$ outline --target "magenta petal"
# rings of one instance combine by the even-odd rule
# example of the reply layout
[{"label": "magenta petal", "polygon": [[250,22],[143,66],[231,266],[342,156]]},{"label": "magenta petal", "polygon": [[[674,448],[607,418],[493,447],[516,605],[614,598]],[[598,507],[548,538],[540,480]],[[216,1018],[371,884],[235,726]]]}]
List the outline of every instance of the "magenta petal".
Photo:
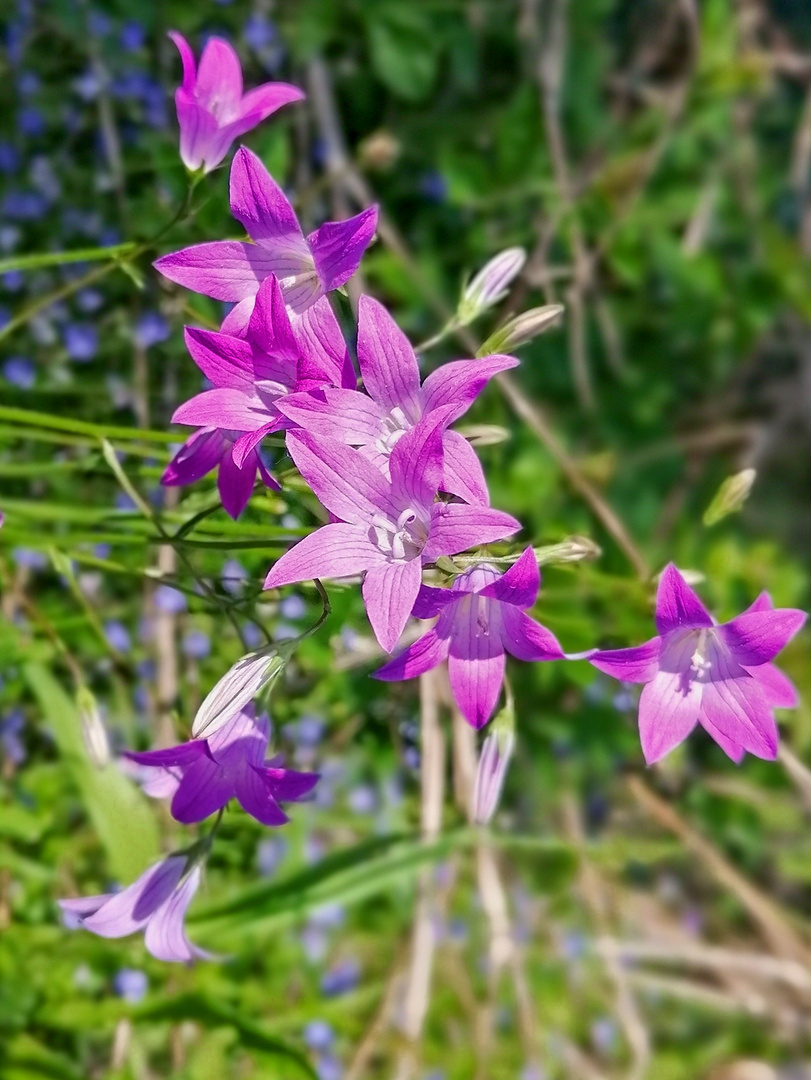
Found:
[{"label": "magenta petal", "polygon": [[655,637],[642,645],[618,650],[597,650],[587,657],[590,663],[599,670],[618,680],[637,683],[649,682],[657,675],[662,643],[661,637]]},{"label": "magenta petal", "polygon": [[242,99],[241,106],[242,117],[250,124],[242,130],[248,130],[285,105],[304,99],[306,95],[301,89],[293,85],[282,82],[268,82],[245,93]]},{"label": "magenta petal", "polygon": [[263,402],[257,397],[237,389],[227,388],[215,388],[204,391],[178,407],[172,418],[172,423],[178,423],[222,428],[237,431],[252,431],[274,418]]},{"label": "magenta petal", "polygon": [[484,652],[470,656],[465,652],[457,651],[457,641],[453,638],[448,664],[449,681],[454,698],[465,719],[478,730],[487,723],[495,708],[503,682],[505,666],[504,652]]},{"label": "magenta petal", "polygon": [[806,620],[806,613],[795,609],[763,609],[745,613],[718,627],[718,633],[737,662],[743,666],[756,666],[771,661],[801,628]]},{"label": "magenta petal", "polygon": [[192,49],[184,37],[178,31],[169,31],[167,35],[177,47],[181,57],[183,72],[182,89],[189,95],[193,94],[196,80],[196,65]]},{"label": "magenta petal", "polygon": [[242,337],[248,337],[250,319],[255,303],[255,294],[251,293],[236,303],[224,318],[220,328],[220,332],[231,336]]},{"label": "magenta petal", "polygon": [[257,716],[254,704],[249,703],[236,711],[230,719],[205,740],[208,744],[210,755],[218,764],[230,767],[244,760],[257,765],[262,763],[266,754],[270,736],[270,723],[268,717],[264,714]]},{"label": "magenta petal", "polygon": [[743,747],[728,738],[709,721],[705,714],[701,718],[701,723],[705,730],[729,758],[739,765],[745,755],[745,751]]},{"label": "magenta petal", "polygon": [[397,501],[403,500],[415,507],[431,507],[442,480],[443,467],[442,435],[444,424],[441,409],[425,417],[414,427],[406,431],[393,448],[389,460],[392,490]]},{"label": "magenta petal", "polygon": [[423,561],[431,561],[443,555],[453,555],[464,551],[471,547],[506,538],[522,528],[520,522],[506,513],[486,507],[457,504],[433,504],[429,537],[423,552]]},{"label": "magenta petal", "polygon": [[516,562],[509,567],[503,575],[480,590],[479,595],[512,605],[524,610],[533,606],[536,602],[540,586],[540,573],[534,551],[530,546],[522,554]]},{"label": "magenta petal", "polygon": [[218,116],[237,112],[242,97],[243,83],[240,61],[233,47],[224,39],[214,36],[208,39],[202,53],[195,83],[195,94],[199,101]]},{"label": "magenta petal", "polygon": [[188,824],[200,822],[220,810],[234,795],[234,784],[232,779],[226,775],[221,765],[208,756],[196,762],[185,770],[171,803],[171,814],[179,823]]},{"label": "magenta petal", "polygon": [[217,387],[237,389],[250,392],[253,388],[254,371],[251,346],[245,341],[235,337],[217,332],[189,327],[184,328],[185,343],[191,356],[204,375]]},{"label": "magenta petal", "polygon": [[358,446],[373,443],[384,435],[385,409],[364,394],[350,389],[326,388],[304,393],[298,393],[287,395],[277,403],[281,413],[308,432],[325,435],[352,446]]},{"label": "magenta petal", "polygon": [[381,303],[364,294],[358,304],[358,333],[357,344],[358,358],[365,389],[374,400],[390,409],[400,407],[413,423],[423,414],[420,399],[420,377],[416,356],[408,339]]},{"label": "magenta petal", "polygon": [[420,559],[413,559],[407,562],[388,563],[368,569],[364,579],[362,593],[368,617],[376,638],[383,649],[388,653],[393,650],[408,620],[420,587],[422,573]]},{"label": "magenta petal", "polygon": [[254,241],[269,241],[269,249],[283,249],[293,255],[299,267],[309,260],[309,252],[296,215],[288,200],[255,153],[242,146],[235,154],[230,173],[230,198],[232,215],[241,223]]},{"label": "magenta petal", "polygon": [[168,748],[141,752],[125,751],[123,756],[142,765],[153,767],[187,766],[203,757],[208,757],[208,748],[205,740],[201,739],[187,742]]},{"label": "magenta petal", "polygon": [[324,292],[329,292],[343,285],[354,274],[366,249],[374,236],[377,225],[378,211],[376,206],[372,206],[352,218],[338,222],[328,222],[309,235],[307,239]]},{"label": "magenta petal", "polygon": [[374,516],[387,508],[392,500],[390,486],[380,472],[356,450],[348,447],[333,439],[314,435],[304,431],[290,431],[287,436],[287,445],[289,452],[300,472],[322,504],[339,519],[368,529]]},{"label": "magenta petal", "polygon": [[662,573],[657,591],[655,620],[659,634],[663,635],[674,629],[693,627],[709,627],[713,625],[712,618],[698,597],[686,582],[674,564],[670,562]]},{"label": "magenta petal", "polygon": [[169,464],[161,479],[161,483],[167,486],[187,485],[200,479],[217,466],[227,448],[227,444],[220,430],[216,428],[203,428],[190,436]]},{"label": "magenta petal", "polygon": [[363,527],[341,523],[332,523],[324,526],[304,538],[276,561],[266,577],[264,588],[274,588],[318,577],[337,578],[355,575],[372,566],[379,565],[386,559],[369,540]]},{"label": "magenta petal", "polygon": [[235,520],[240,516],[252,496],[256,475],[255,464],[248,460],[242,468],[236,465],[231,454],[225,454],[221,461],[218,474],[218,488],[223,507],[229,515]]},{"label": "magenta petal", "polygon": [[459,594],[451,590],[432,587],[422,584],[411,613],[417,619],[430,619],[440,614],[448,604],[454,603],[460,599]]},{"label": "magenta petal", "polygon": [[196,865],[148,923],[144,940],[147,950],[157,959],[169,962],[181,962],[188,963],[195,959],[209,959],[212,955],[193,945],[186,936],[184,922],[187,909],[199,886],[201,873],[200,865]]},{"label": "magenta petal", "polygon": [[266,353],[296,360],[301,352],[292,328],[282,292],[276,274],[271,274],[261,283],[257,292],[248,326],[250,340]]},{"label": "magenta petal", "polygon": [[728,665],[725,672],[723,661],[717,658],[716,666],[720,668],[715,679],[705,686],[701,704],[702,715],[729,740],[756,756],[770,760],[776,757],[779,738],[776,724],[769,704],[758,680],[741,670]]},{"label": "magenta petal", "polygon": [[[250,456],[255,453],[256,449],[267,435],[278,430],[280,425],[280,420],[274,420],[253,431],[244,433],[234,442],[231,456],[235,465],[240,469],[245,468]],[[271,477],[270,487],[276,490],[280,490],[280,485]]]},{"label": "magenta petal", "polygon": [[771,708],[793,708],[797,706],[798,700],[798,694],[796,688],[789,678],[771,662],[754,667],[745,669],[759,684],[766,700]]},{"label": "magenta petal", "polygon": [[427,376],[422,388],[422,401],[425,412],[448,404],[456,407],[452,422],[457,419],[465,412],[480,393],[493,375],[518,365],[519,361],[513,357],[504,355],[493,355],[475,360],[463,360],[446,363]]},{"label": "magenta petal", "polygon": [[236,302],[255,295],[262,280],[274,271],[275,261],[261,246],[237,241],[215,241],[192,246],[164,256],[155,261],[154,266],[166,278],[189,289],[222,301]]},{"label": "magenta petal", "polygon": [[770,594],[764,589],[742,614],[749,614],[753,612],[771,610],[774,606]]},{"label": "magenta petal", "polygon": [[639,705],[639,726],[642,749],[646,762],[652,764],[662,758],[687,737],[698,722],[702,701],[702,684],[695,681],[687,683],[680,671],[661,671],[643,688]]},{"label": "magenta petal", "polygon": [[294,331],[300,344],[302,353],[324,373],[333,385],[349,389],[355,389],[357,380],[348,349],[335,314],[327,297],[322,296],[300,313],[295,320]]},{"label": "magenta petal", "polygon": [[460,433],[447,429],[443,435],[442,445],[443,453],[443,475],[441,489],[464,499],[468,503],[487,506],[490,502],[489,493],[481,464],[471,444]]},{"label": "magenta petal", "polygon": [[287,769],[280,767],[266,764],[263,771],[275,799],[286,802],[299,800],[311,792],[320,778],[320,774]]},{"label": "magenta petal", "polygon": [[447,636],[439,637],[436,628],[431,628],[427,633],[373,673],[371,677],[384,681],[398,681],[418,677],[448,658],[449,640]]},{"label": "magenta petal", "polygon": [[181,856],[172,856],[150,868],[124,890],[114,895],[93,914],[83,919],[83,927],[103,937],[112,938],[122,937],[141,929],[174,890],[184,870],[186,859]]},{"label": "magenta petal", "polygon": [[236,783],[237,798],[245,811],[261,823],[270,826],[279,826],[284,824],[290,819],[279,806],[274,796],[273,787],[265,769],[249,765],[239,772]]},{"label": "magenta petal", "polygon": [[508,606],[501,609],[503,647],[514,657],[523,661],[538,661],[562,659],[564,654],[555,636],[546,628],[515,607]]}]

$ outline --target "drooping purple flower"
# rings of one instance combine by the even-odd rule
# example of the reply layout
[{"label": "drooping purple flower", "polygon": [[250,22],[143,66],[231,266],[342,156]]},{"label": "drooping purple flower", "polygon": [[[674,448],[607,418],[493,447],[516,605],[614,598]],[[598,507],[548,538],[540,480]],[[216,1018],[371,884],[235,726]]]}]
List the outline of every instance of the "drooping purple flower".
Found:
[{"label": "drooping purple flower", "polygon": [[525,613],[536,601],[540,583],[540,575],[534,553],[530,547],[503,575],[491,565],[481,564],[456,577],[450,590],[422,585],[412,611],[417,618],[439,617],[436,626],[373,674],[386,682],[417,677],[447,659],[451,690],[462,713],[471,725],[479,729],[486,724],[493,712],[503,683],[506,652],[523,661],[560,660],[564,655],[554,635]]},{"label": "drooping purple flower", "polygon": [[241,333],[247,325],[259,284],[272,273],[279,279],[285,302],[296,314],[300,314],[321,297],[344,284],[355,271],[377,227],[377,207],[371,207],[354,217],[341,222],[327,222],[305,238],[292,206],[256,155],[241,146],[233,161],[230,178],[230,198],[232,214],[248,232],[252,242],[216,241],[193,246],[156,260],[155,267],[170,280],[215,299],[237,304],[222,326],[227,333]]},{"label": "drooping purple flower", "polygon": [[310,792],[318,780],[318,774],[287,770],[265,760],[270,734],[270,721],[265,715],[257,717],[253,705],[248,705],[234,715],[232,719],[206,739],[196,739],[168,749],[143,752],[127,752],[125,756],[138,764],[173,773],[181,779],[171,801],[171,813],[175,819],[185,824],[199,822],[224,807],[230,799],[236,798],[245,811],[265,825],[278,826],[289,821],[278,801],[295,801]]},{"label": "drooping purple flower", "polygon": [[773,714],[774,707],[794,707],[797,695],[791,683],[771,662],[805,623],[806,614],[796,609],[774,609],[767,593],[763,593],[743,614],[719,626],[671,562],[661,575],[657,595],[655,620],[659,635],[640,646],[616,650],[597,650],[587,657],[596,668],[624,682],[644,683],[639,705],[639,726],[643,753],[649,765],[663,757],[688,736],[699,723],[734,761],[739,762],[747,751],[761,758],[775,759],[779,737]]},{"label": "drooping purple flower", "polygon": [[213,387],[193,397],[175,411],[172,421],[244,433],[234,448],[233,461],[241,468],[266,434],[292,426],[278,405],[290,392],[325,385],[347,385],[356,382],[347,349],[334,314],[326,298],[319,299],[293,329],[276,276],[270,275],[260,285],[249,321],[247,339],[224,333],[186,327],[185,336],[190,354]]},{"label": "drooping purple flower", "polygon": [[362,592],[371,626],[382,648],[391,652],[404,628],[421,587],[422,565],[442,556],[459,553],[471,546],[505,538],[521,527],[513,517],[487,507],[435,501],[443,476],[442,433],[445,417],[439,408],[402,436],[390,455],[390,478],[386,477],[362,453],[331,439],[300,430],[287,433],[288,449],[301,474],[326,508],[338,519],[305,537],[273,565],[265,581],[265,589],[319,577],[344,577],[365,572]]},{"label": "drooping purple flower", "polygon": [[200,883],[201,869],[199,862],[190,865],[186,855],[172,855],[149,869],[122,892],[75,899],[63,899],[58,902],[68,923],[73,927],[81,927],[105,938],[119,938],[144,930],[146,949],[157,959],[172,962],[186,962],[210,958],[210,954],[193,945],[186,936],[184,925],[186,911]]},{"label": "drooping purple flower", "polygon": [[167,467],[161,479],[161,483],[168,486],[179,486],[193,483],[218,467],[218,487],[223,507],[232,518],[238,518],[250,499],[255,483],[257,471],[264,484],[272,490],[279,490],[279,486],[264,464],[258,450],[253,450],[247,458],[241,468],[235,464],[232,456],[234,445],[242,433],[235,431],[225,431],[211,427],[202,427],[189,437]]},{"label": "drooping purple flower", "polygon": [[217,36],[209,38],[203,50],[198,69],[190,45],[178,32],[170,31],[169,36],[180,52],[183,68],[183,80],[175,95],[180,135],[180,155],[187,168],[194,171],[202,168],[207,174],[225,158],[233,141],[252,129],[284,105],[303,99],[305,95],[299,88],[285,83],[271,81],[243,94],[242,66],[232,45]]},{"label": "drooping purple flower", "polygon": [[[382,304],[368,296],[362,296],[359,301],[357,352],[366,394],[347,388],[326,388],[290,395],[277,403],[281,412],[308,431],[325,435],[359,448],[385,472],[391,451],[405,432],[423,417],[440,408],[445,409],[446,427],[462,417],[493,375],[518,365],[516,358],[500,355],[447,363],[429,375],[421,386],[418,362],[412,346]],[[481,465],[470,443],[458,432],[443,430],[443,489],[470,502],[489,504],[489,496]]]}]

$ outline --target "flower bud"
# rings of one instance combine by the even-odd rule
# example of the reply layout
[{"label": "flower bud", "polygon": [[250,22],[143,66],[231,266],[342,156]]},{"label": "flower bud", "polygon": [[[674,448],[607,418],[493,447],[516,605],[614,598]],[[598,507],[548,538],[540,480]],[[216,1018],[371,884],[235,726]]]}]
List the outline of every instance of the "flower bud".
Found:
[{"label": "flower bud", "polygon": [[478,351],[477,356],[481,357],[493,354],[512,353],[517,347],[530,341],[550,328],[564,312],[564,306],[559,304],[549,304],[529,310],[511,319],[501,327],[496,329]]},{"label": "flower bud", "polygon": [[506,295],[508,286],[520,272],[526,260],[526,252],[521,247],[514,247],[505,250],[490,260],[469,283],[463,293],[457,312],[457,320],[460,325],[467,325],[482,313],[497,303]]},{"label": "flower bud", "polygon": [[280,675],[286,664],[287,658],[282,656],[274,645],[267,649],[244,656],[219,680],[200,705],[192,725],[192,735],[196,738],[210,737],[258,695],[261,690],[272,682]]},{"label": "flower bud", "polygon": [[572,536],[557,544],[534,548],[536,559],[539,566],[551,563],[565,563],[597,558],[603,553],[601,549],[591,538],[576,536]]},{"label": "flower bud", "polygon": [[95,697],[87,687],[81,686],[77,693],[77,707],[80,719],[82,736],[86,750],[91,761],[97,768],[102,769],[106,767],[110,760],[110,750],[107,734],[103,724]]},{"label": "flower bud", "polygon": [[751,467],[725,479],[704,514],[703,519],[704,526],[712,526],[729,514],[737,512],[742,508],[750,493],[757,475],[756,470]]},{"label": "flower bud", "polygon": [[510,700],[492,721],[484,741],[478,763],[473,794],[473,818],[477,824],[489,824],[497,809],[507,770],[515,746],[514,723],[514,710]]}]

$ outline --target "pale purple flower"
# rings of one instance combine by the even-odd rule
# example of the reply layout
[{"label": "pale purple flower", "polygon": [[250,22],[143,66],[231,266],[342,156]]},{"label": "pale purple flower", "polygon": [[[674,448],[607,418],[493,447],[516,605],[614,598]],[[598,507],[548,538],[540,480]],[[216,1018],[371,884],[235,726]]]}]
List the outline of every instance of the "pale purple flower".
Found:
[{"label": "pale purple flower", "polygon": [[309,534],[276,562],[266,577],[265,589],[319,577],[345,577],[365,572],[362,593],[372,628],[382,648],[391,652],[404,628],[421,586],[423,564],[460,552],[471,546],[505,538],[520,528],[520,523],[507,514],[487,507],[435,501],[443,475],[442,434],[445,416],[439,408],[400,438],[390,455],[390,479],[380,472],[363,454],[332,439],[302,431],[288,432],[288,449],[301,474],[325,507],[338,519]]},{"label": "pale purple flower", "polygon": [[122,968],[115,974],[113,981],[113,988],[116,995],[131,1004],[139,1004],[146,995],[148,988],[148,978],[144,972],[136,969]]},{"label": "pale purple flower", "polygon": [[171,31],[168,35],[180,51],[183,68],[183,80],[175,95],[178,121],[180,129],[180,155],[187,168],[194,171],[202,168],[207,174],[225,158],[233,141],[252,129],[284,105],[304,98],[304,93],[297,87],[284,83],[266,83],[244,94],[241,65],[235,50],[227,41],[217,37],[209,38],[202,53],[198,69],[190,45],[177,31]]},{"label": "pale purple flower", "polygon": [[333,1044],[335,1037],[334,1029],[328,1022],[320,1019],[316,1019],[307,1023],[303,1032],[304,1043],[312,1050],[319,1051],[328,1051]]},{"label": "pale purple flower", "polygon": [[154,265],[164,276],[181,285],[219,300],[237,304],[222,326],[227,333],[240,333],[246,328],[259,284],[272,273],[279,279],[286,304],[299,315],[320,297],[344,284],[355,271],[377,227],[377,208],[372,206],[355,217],[339,222],[327,222],[305,238],[292,206],[256,155],[241,146],[233,161],[230,178],[231,213],[247,231],[252,242],[216,241],[193,246],[158,259]]},{"label": "pale purple flower", "polygon": [[212,386],[180,406],[174,413],[173,422],[211,427],[245,434],[237,439],[233,454],[233,462],[241,468],[266,434],[291,426],[291,422],[279,410],[279,403],[290,392],[325,385],[354,385],[355,379],[347,349],[335,316],[326,298],[317,301],[293,329],[277,279],[271,274],[260,285],[249,321],[246,339],[223,333],[186,327],[185,338],[190,354]]},{"label": "pale purple flower", "polygon": [[318,774],[286,770],[273,762],[265,761],[270,733],[270,721],[265,715],[257,717],[253,705],[248,705],[207,739],[196,739],[168,749],[143,752],[127,752],[125,756],[143,766],[153,766],[162,771],[172,772],[180,778],[170,806],[173,817],[184,824],[199,822],[224,807],[232,798],[236,798],[245,811],[265,825],[278,826],[289,821],[278,801],[295,801],[309,793],[318,781]]},{"label": "pale purple flower", "polygon": [[498,719],[489,730],[483,744],[477,766],[472,805],[474,820],[479,824],[488,824],[492,819],[498,806],[509,765],[515,745],[515,737],[512,728],[497,729]]},{"label": "pale purple flower", "polygon": [[65,326],[63,332],[63,339],[69,358],[77,362],[89,362],[97,355],[99,344],[98,333],[94,325],[83,323],[72,323]]},{"label": "pale purple flower", "polygon": [[361,972],[359,963],[353,958],[347,958],[338,962],[323,975],[321,981],[321,991],[324,996],[329,997],[338,996],[354,990],[358,984]]},{"label": "pale purple flower", "polygon": [[504,678],[506,651],[521,661],[560,660],[564,655],[554,635],[525,613],[536,601],[540,585],[540,575],[533,550],[529,547],[503,575],[491,565],[481,564],[456,577],[450,590],[421,586],[413,610],[415,617],[425,619],[440,615],[435,627],[374,673],[374,677],[388,681],[413,678],[422,674],[447,659],[451,690],[462,713],[471,725],[479,729],[486,724],[495,708]]},{"label": "pale purple flower", "polygon": [[218,467],[218,487],[223,507],[232,518],[238,518],[250,499],[255,485],[257,470],[263,483],[273,490],[279,490],[279,485],[267,469],[257,449],[253,450],[246,458],[242,467],[236,465],[232,456],[235,443],[243,433],[236,431],[226,431],[213,427],[203,427],[194,432],[186,441],[167,467],[161,479],[161,483],[168,486],[190,485]]},{"label": "pale purple flower", "polygon": [[774,609],[767,593],[762,593],[747,610],[727,623],[718,625],[672,562],[662,573],[658,587],[655,620],[659,635],[638,647],[595,651],[587,657],[596,668],[624,682],[644,683],[639,706],[639,726],[643,753],[648,764],[658,761],[688,736],[699,723],[732,759],[739,762],[747,751],[761,758],[775,759],[779,737],[773,714],[774,707],[794,707],[797,693],[788,679],[771,662],[805,623],[806,614],[796,609]]},{"label": "pale purple flower", "polygon": [[149,869],[122,892],[75,899],[59,900],[67,924],[80,926],[102,937],[119,938],[144,930],[146,948],[156,958],[164,961],[189,963],[195,959],[207,959],[212,955],[193,945],[186,936],[184,922],[186,911],[200,883],[201,868],[198,862],[190,867],[186,855],[172,855]]},{"label": "pale purple flower", "polygon": [[181,643],[181,648],[183,655],[192,660],[201,660],[210,655],[211,649],[211,641],[209,636],[204,631],[197,629],[191,629],[185,633]]},{"label": "pale purple flower", "polygon": [[161,584],[155,589],[154,599],[155,607],[160,611],[170,614],[181,614],[187,610],[187,601],[183,592],[167,584]]},{"label": "pale purple flower", "polygon": [[[422,417],[442,408],[446,412],[445,428],[464,414],[493,375],[518,365],[516,358],[500,355],[447,363],[429,375],[422,386],[417,359],[411,344],[382,305],[367,295],[359,301],[357,352],[366,394],[347,388],[326,388],[288,396],[277,403],[281,412],[311,433],[327,435],[349,445],[357,446],[385,472],[394,446]],[[443,489],[470,502],[489,504],[486,482],[478,459],[469,442],[458,432],[443,430]]]}]

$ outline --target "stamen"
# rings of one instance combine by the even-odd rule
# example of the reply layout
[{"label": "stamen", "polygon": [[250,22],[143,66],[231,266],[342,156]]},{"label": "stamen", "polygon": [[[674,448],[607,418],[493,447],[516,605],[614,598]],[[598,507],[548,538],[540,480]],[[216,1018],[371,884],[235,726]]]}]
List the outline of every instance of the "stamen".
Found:
[{"label": "stamen", "polygon": [[695,650],[691,657],[691,669],[700,677],[708,672],[712,666],[712,662],[706,657],[707,629],[702,629],[699,633],[697,645]]}]

